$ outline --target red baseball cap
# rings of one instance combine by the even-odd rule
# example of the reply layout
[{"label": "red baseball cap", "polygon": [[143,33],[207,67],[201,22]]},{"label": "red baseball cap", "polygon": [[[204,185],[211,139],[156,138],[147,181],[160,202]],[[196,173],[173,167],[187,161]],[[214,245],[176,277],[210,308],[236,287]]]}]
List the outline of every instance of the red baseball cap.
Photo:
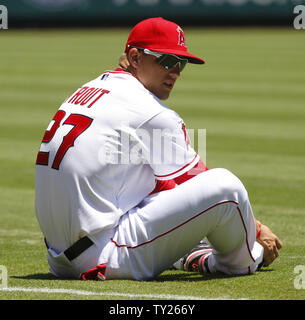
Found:
[{"label": "red baseball cap", "polygon": [[153,51],[181,56],[187,58],[188,62],[198,64],[204,64],[205,61],[187,52],[187,48],[184,33],[181,27],[175,23],[164,19],[161,16],[156,18],[150,18],[142,21],[135,25],[135,26],[131,31],[126,44],[125,52],[128,52],[131,47],[136,47],[144,49],[149,49]]}]

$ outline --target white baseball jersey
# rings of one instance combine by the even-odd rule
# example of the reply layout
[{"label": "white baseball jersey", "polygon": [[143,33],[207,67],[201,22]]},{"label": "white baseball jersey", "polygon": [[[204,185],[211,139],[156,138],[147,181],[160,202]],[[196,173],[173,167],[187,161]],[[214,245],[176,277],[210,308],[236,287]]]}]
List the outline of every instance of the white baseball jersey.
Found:
[{"label": "white baseball jersey", "polygon": [[65,250],[84,235],[92,235],[115,227],[122,215],[142,201],[154,188],[156,180],[168,180],[177,177],[191,169],[199,161],[199,157],[188,142],[182,119],[173,111],[162,104],[158,98],[151,93],[132,75],[120,69],[107,72],[78,89],[62,104],[45,132],[36,163],[36,215],[44,235],[51,246],[58,252]]}]

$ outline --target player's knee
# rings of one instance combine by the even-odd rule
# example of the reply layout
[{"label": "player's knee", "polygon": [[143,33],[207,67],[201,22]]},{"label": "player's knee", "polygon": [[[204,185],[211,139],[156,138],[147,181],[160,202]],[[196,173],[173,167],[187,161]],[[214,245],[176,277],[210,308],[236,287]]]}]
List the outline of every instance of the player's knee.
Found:
[{"label": "player's knee", "polygon": [[219,185],[219,189],[222,194],[228,198],[228,200],[234,200],[238,202],[240,202],[244,200],[244,199],[248,197],[247,192],[243,184],[238,177],[228,170],[223,168],[217,168],[217,178],[217,182]]}]

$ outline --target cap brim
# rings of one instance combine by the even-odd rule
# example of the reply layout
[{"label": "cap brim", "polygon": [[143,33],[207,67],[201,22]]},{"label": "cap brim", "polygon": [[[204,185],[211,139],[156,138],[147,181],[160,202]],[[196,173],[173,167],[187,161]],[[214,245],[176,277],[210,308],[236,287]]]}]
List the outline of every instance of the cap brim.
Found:
[{"label": "cap brim", "polygon": [[154,51],[163,53],[172,54],[182,57],[185,57],[188,61],[189,63],[198,64],[205,64],[205,62],[204,60],[193,55],[185,51],[179,50],[165,49],[151,48],[150,49],[148,45],[146,48],[151,50]]}]

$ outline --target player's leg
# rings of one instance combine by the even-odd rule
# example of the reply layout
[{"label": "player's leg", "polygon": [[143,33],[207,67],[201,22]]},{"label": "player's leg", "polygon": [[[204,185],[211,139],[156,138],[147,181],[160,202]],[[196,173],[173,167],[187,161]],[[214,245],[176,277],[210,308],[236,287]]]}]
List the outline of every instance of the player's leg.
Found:
[{"label": "player's leg", "polygon": [[262,258],[262,248],[255,243],[255,227],[253,215],[246,190],[238,178],[225,169],[212,169],[197,176],[172,190],[162,192],[144,199],[139,206],[131,210],[121,218],[119,225],[116,229],[112,242],[114,246],[110,255],[107,271],[107,278],[132,278],[141,280],[152,278],[166,269],[198,243],[206,235],[215,249],[209,263],[211,271],[220,271],[231,274],[243,274],[254,271]]},{"label": "player's leg", "polygon": [[[233,209],[234,214],[232,219],[222,226],[220,226],[206,236],[214,248],[213,253],[208,259],[208,268],[211,273],[219,271],[228,274],[249,274],[254,272],[263,259],[263,249],[261,245],[256,242],[256,233],[255,222],[251,206],[246,196],[244,202],[240,201],[238,206]],[[221,241],[221,237],[230,237],[230,242],[228,243]],[[239,232],[233,232],[233,230],[239,230]]]},{"label": "player's leg", "polygon": [[[247,241],[246,228],[245,229],[244,237],[235,233],[231,235],[231,244],[221,242],[226,233],[231,231],[234,224],[240,224],[241,219],[233,219],[222,228],[217,228],[210,234],[207,237],[213,245],[207,242],[203,239],[191,250],[185,255],[175,262],[173,266],[175,269],[189,271],[197,271],[201,273],[212,273],[220,271],[227,274],[248,274],[254,272],[259,265],[263,263],[263,251],[261,245],[256,242],[251,246],[252,241]],[[247,256],[248,251],[253,259],[253,263],[247,267],[241,267],[243,264],[242,260]],[[230,250],[232,246],[235,250]],[[237,211],[240,215],[240,210]],[[253,249],[250,251],[250,246]]]}]

